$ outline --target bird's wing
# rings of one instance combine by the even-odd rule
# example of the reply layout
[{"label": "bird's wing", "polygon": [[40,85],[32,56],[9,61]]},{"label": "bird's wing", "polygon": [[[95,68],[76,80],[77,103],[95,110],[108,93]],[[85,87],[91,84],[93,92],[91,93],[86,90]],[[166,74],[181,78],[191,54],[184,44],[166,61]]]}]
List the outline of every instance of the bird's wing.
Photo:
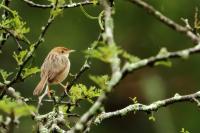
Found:
[{"label": "bird's wing", "polygon": [[67,61],[65,61],[65,58],[58,58],[58,55],[55,55],[49,54],[46,58],[41,68],[41,76],[46,75],[48,75],[48,82],[50,82],[50,83],[59,75],[66,69],[67,63],[66,65]]},{"label": "bird's wing", "polygon": [[[63,73],[65,70],[66,69],[66,65],[63,64],[60,64],[60,66],[56,68],[56,66],[52,69],[49,71],[48,76],[49,76],[48,81],[51,83],[51,82],[53,82],[53,81],[56,82],[56,81],[54,81],[57,77],[58,76]],[[55,69],[56,68],[56,69]]]}]

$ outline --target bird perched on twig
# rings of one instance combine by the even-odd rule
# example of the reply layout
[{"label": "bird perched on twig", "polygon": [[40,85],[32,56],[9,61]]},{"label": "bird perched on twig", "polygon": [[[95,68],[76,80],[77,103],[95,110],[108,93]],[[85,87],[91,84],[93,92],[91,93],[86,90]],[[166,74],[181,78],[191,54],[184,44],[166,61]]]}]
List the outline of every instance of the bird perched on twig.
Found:
[{"label": "bird perched on twig", "polygon": [[65,86],[61,83],[68,75],[70,68],[70,64],[69,55],[72,51],[73,52],[75,51],[64,47],[54,47],[49,53],[45,59],[41,67],[41,76],[40,74],[41,79],[40,81],[33,92],[33,95],[37,95],[41,94],[45,86],[45,85],[49,86],[49,84],[60,84],[65,90],[66,86]]}]

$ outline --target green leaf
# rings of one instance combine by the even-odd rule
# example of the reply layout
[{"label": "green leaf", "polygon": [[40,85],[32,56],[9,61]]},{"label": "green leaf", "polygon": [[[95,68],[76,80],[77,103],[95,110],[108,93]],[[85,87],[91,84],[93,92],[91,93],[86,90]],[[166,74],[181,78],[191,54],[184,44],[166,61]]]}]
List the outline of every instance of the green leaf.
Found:
[{"label": "green leaf", "polygon": [[100,17],[96,17],[92,16],[89,14],[87,12],[81,4],[80,7],[80,8],[83,13],[87,18],[92,19],[94,20],[99,18]]},{"label": "green leaf", "polygon": [[194,29],[199,30],[200,28],[200,24],[199,13],[198,8],[196,8],[194,19]]},{"label": "green leaf", "polygon": [[93,5],[97,6],[96,5],[98,4],[98,0],[92,0]]},{"label": "green leaf", "polygon": [[171,67],[172,66],[172,62],[169,60],[164,60],[162,61],[158,61],[154,63],[154,66],[159,66],[160,65],[168,67]]},{"label": "green leaf", "polygon": [[18,117],[30,115],[31,113],[36,111],[35,107],[30,105],[25,105],[24,103],[15,101],[5,97],[4,99],[0,101],[0,110],[8,114],[14,113],[14,115]]},{"label": "green leaf", "polygon": [[161,48],[157,56],[159,57],[160,56],[165,56],[169,55],[169,53],[167,49],[168,48],[162,47],[164,48]]},{"label": "green leaf", "polygon": [[8,72],[2,69],[0,69],[0,73],[5,83],[6,81],[7,83],[7,78],[12,74],[14,73],[12,72]]},{"label": "green leaf", "polygon": [[107,85],[109,80],[109,76],[107,75],[98,76],[94,76],[90,75],[89,78],[94,82],[102,89],[105,89],[109,86]]},{"label": "green leaf", "polygon": [[30,43],[28,39],[24,36],[24,34],[29,32],[30,30],[30,28],[26,27],[26,22],[22,21],[21,17],[18,14],[18,12],[10,9],[9,11],[12,13],[12,17],[8,19],[6,19],[0,22],[0,26],[10,30],[11,31],[12,31],[14,36],[23,40],[27,42],[28,43]]},{"label": "green leaf", "polygon": [[156,120],[154,116],[152,114],[150,117],[149,115],[149,120],[155,122]]},{"label": "green leaf", "polygon": [[64,105],[60,105],[59,107],[59,111],[60,111],[64,114],[66,114],[68,106]]},{"label": "green leaf", "polygon": [[[171,67],[172,66],[172,62],[168,59],[164,60],[157,61],[153,64],[156,66],[161,65],[168,67]],[[163,47],[163,49],[162,47],[157,55],[157,59],[158,58],[168,57],[169,53],[167,49],[168,48]]]},{"label": "green leaf", "polygon": [[18,105],[14,110],[15,115],[19,117],[23,116],[27,116],[31,114],[31,113],[36,111],[35,107],[30,105],[24,105],[20,104],[22,105]]},{"label": "green leaf", "polygon": [[190,133],[190,132],[183,128],[182,128],[180,132],[181,133]]},{"label": "green leaf", "polygon": [[113,57],[114,57],[119,54],[123,52],[122,51],[120,48],[115,45],[106,45],[106,44],[102,42],[97,42],[99,43],[95,45],[98,45],[98,47],[94,49],[89,49],[85,51],[86,56],[90,56],[89,57],[98,59],[104,62],[109,63],[113,61]]},{"label": "green leaf", "polygon": [[40,70],[38,67],[33,67],[31,68],[26,68],[22,69],[24,70],[23,78],[27,78],[27,77],[37,73],[41,71]]},{"label": "green leaf", "polygon": [[59,8],[55,8],[57,9],[51,10],[50,14],[54,17],[55,17],[63,13],[63,9]]},{"label": "green leaf", "polygon": [[78,85],[73,85],[71,89],[70,90],[69,94],[70,96],[70,101],[71,99],[72,103],[75,103],[80,100],[87,99],[87,101],[92,102],[93,102],[93,98],[100,96],[100,95],[102,92],[101,90],[96,88],[97,87],[92,86],[88,88],[85,85],[81,84],[76,84]]},{"label": "green leaf", "polygon": [[137,98],[138,97],[131,98],[130,96],[130,98],[133,102],[134,104],[138,103]]},{"label": "green leaf", "polygon": [[132,55],[125,51],[122,52],[122,57],[128,60],[130,63],[134,63],[139,61],[141,59],[139,57]]},{"label": "green leaf", "polygon": [[0,123],[4,122],[3,121],[3,117],[4,116],[0,115]]},{"label": "green leaf", "polygon": [[21,50],[19,54],[16,54],[16,52],[13,53],[13,56],[17,63],[19,65],[23,64],[23,60],[27,54],[29,52],[27,50],[23,50],[22,52]]},{"label": "green leaf", "polygon": [[[59,7],[65,4],[65,0],[47,0],[50,2],[55,5],[56,4],[58,5],[54,8],[53,7],[50,13],[53,17],[55,17],[63,13],[63,8],[61,8]],[[56,3],[57,1],[59,3]]]}]

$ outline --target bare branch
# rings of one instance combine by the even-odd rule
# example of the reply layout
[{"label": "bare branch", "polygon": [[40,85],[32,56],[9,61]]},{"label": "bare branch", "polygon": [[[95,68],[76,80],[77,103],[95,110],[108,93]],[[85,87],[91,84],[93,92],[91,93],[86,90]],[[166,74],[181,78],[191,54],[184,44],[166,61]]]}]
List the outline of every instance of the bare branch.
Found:
[{"label": "bare branch", "polygon": [[186,27],[184,27],[178,24],[169,18],[167,17],[157,10],[152,6],[148,4],[142,0],[127,0],[134,4],[143,9],[149,14],[151,15],[164,24],[176,31],[186,35],[189,38],[196,44],[199,42],[200,42],[200,38],[197,36],[190,30]]},{"label": "bare branch", "polygon": [[49,85],[47,83],[44,93],[40,96],[38,97],[39,101],[38,99],[37,112],[38,114],[39,112],[39,110],[42,104],[42,101],[44,97],[48,94],[49,90]]},{"label": "bare branch", "polygon": [[147,66],[151,66],[154,65],[155,62],[164,60],[174,58],[180,58],[185,59],[189,57],[189,55],[193,54],[198,53],[200,52],[200,42],[199,44],[191,48],[185,49],[179,51],[171,52],[166,53],[168,54],[163,55],[159,55],[152,57],[144,59],[141,60],[135,63],[126,63],[123,67],[121,71],[122,72],[122,76],[120,80],[124,77],[129,73]]},{"label": "bare branch", "polygon": [[30,0],[23,0],[25,3],[32,7],[43,8],[41,9],[46,8],[52,8],[54,6],[50,4],[51,5],[48,5],[38,4]]},{"label": "bare branch", "polygon": [[[87,1],[79,2],[75,3],[65,4],[61,6],[58,6],[58,8],[73,8],[87,5],[91,5],[95,3],[93,1],[85,0]],[[35,3],[35,2],[28,0],[22,0],[30,6],[33,7],[41,8],[44,9],[53,8],[53,5],[51,4],[47,5]],[[98,4],[97,2],[96,4]]]},{"label": "bare branch", "polygon": [[[38,102],[38,100],[31,99],[29,98],[25,98],[24,101],[28,103],[33,102]],[[65,101],[61,101],[57,104],[71,105],[75,105],[73,103]],[[54,103],[54,100],[48,99],[43,99],[42,102],[42,103],[46,102],[44,103]]]},{"label": "bare branch", "polygon": [[140,111],[142,112],[151,113],[152,111],[156,111],[161,108],[173,104],[181,102],[195,102],[197,101],[193,99],[197,99],[200,98],[200,91],[195,93],[187,95],[183,95],[175,94],[174,97],[173,97],[166,99],[157,101],[152,103],[148,105],[146,105],[138,103],[130,105],[122,109],[111,112],[104,112],[97,116],[94,122],[95,123],[97,124],[102,122],[103,120],[117,116],[123,116],[128,114],[128,113]]},{"label": "bare branch", "polygon": [[[6,94],[10,97],[17,100],[18,101],[22,101],[28,103],[34,102],[38,102],[38,100],[30,98],[27,98],[20,96],[18,92],[16,92],[14,88],[10,87],[6,90]],[[61,101],[56,104],[72,105],[70,106],[75,105],[73,103],[65,101]],[[48,99],[44,99],[40,102],[50,103],[54,103],[54,100]]]}]

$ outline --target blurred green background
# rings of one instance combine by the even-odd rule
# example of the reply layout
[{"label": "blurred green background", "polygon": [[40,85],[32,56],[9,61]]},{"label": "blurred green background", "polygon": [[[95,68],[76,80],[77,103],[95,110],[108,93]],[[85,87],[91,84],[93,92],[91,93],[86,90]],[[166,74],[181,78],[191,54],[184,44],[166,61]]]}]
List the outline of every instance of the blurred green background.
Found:
[{"label": "blurred green background", "polygon": [[[172,60],[173,66],[170,68],[160,66],[152,68],[147,67],[128,75],[109,96],[105,106],[106,111],[112,111],[123,108],[132,103],[129,97],[137,97],[138,102],[148,104],[154,101],[171,97],[176,93],[183,94],[188,94],[193,93],[199,90],[200,82],[200,63],[199,59],[200,55],[192,55],[189,59],[185,60],[178,59]],[[114,21],[115,27],[114,31],[116,43],[130,53],[143,58],[149,57],[157,54],[160,48],[165,47],[170,51],[179,50],[193,46],[192,42],[183,35],[174,31],[156,20],[151,16],[147,15],[143,10],[124,0],[115,1],[115,8]],[[161,108],[158,112],[154,113],[156,120],[155,122],[148,120],[149,116],[144,113],[138,112],[135,114],[131,113],[127,116],[112,118],[104,121],[99,125],[92,125],[91,133],[130,133],[134,132],[147,133],[179,133],[182,127],[190,131],[190,133],[196,133],[200,131],[199,123],[200,117],[198,108],[195,104],[185,103],[178,103],[165,108]],[[41,44],[31,61],[33,65],[40,66],[46,55],[54,46],[65,46],[78,51],[70,56],[71,62],[71,73],[74,74],[79,70],[84,61],[84,56],[83,51],[89,47],[92,42],[96,40],[100,31],[97,20],[92,20],[87,18],[79,8],[65,9],[62,15],[55,20],[49,29],[45,37],[45,42]],[[200,0],[147,0],[150,3],[167,16],[180,24],[184,25],[180,18],[188,18],[190,23],[193,24],[195,7],[200,7]],[[24,2],[13,0],[11,3],[11,8],[17,10],[19,14],[27,23],[31,30],[27,35],[32,42],[36,40],[40,32],[41,27],[46,23],[50,9],[40,9],[27,6]],[[15,43],[11,37],[3,48],[3,52],[0,56],[1,64],[1,68],[10,71],[14,71],[16,67],[16,63],[12,57],[13,50],[17,50]],[[89,85],[91,84],[88,78],[88,74],[105,74],[110,71],[108,65],[92,59],[92,66],[90,70],[84,74],[79,82]],[[32,97],[32,92],[39,80],[39,74],[34,76],[15,86],[16,90],[21,92],[22,96],[28,97]],[[21,123],[19,127],[16,131],[18,133],[26,133],[31,131],[34,123],[29,117],[21,118]],[[90,15],[97,16],[102,7],[90,5],[84,7]],[[91,105],[83,102],[81,105],[80,112],[86,111]],[[44,105],[43,112],[51,111],[51,105]],[[35,0],[35,2],[45,2],[46,0],[41,1]]]}]

